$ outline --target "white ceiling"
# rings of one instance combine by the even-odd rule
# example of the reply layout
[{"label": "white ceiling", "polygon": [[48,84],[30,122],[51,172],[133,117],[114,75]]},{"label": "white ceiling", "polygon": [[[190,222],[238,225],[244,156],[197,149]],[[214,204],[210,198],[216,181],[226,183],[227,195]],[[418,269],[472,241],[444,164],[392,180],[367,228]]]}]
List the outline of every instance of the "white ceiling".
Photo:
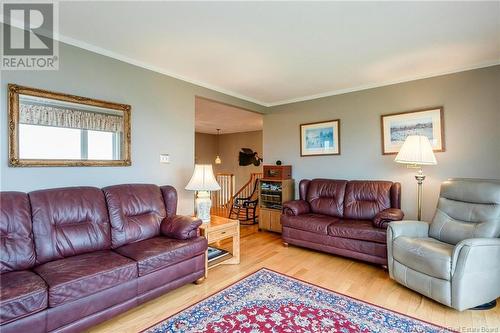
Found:
[{"label": "white ceiling", "polygon": [[69,2],[60,2],[59,16],[61,40],[138,65],[267,106],[351,91],[491,65],[500,63],[500,2],[230,2],[121,2]]},{"label": "white ceiling", "polygon": [[221,129],[220,134],[225,134],[263,130],[263,118],[262,114],[245,110],[237,107],[207,99],[197,97],[195,101],[195,131],[200,133],[217,134],[217,129]]}]

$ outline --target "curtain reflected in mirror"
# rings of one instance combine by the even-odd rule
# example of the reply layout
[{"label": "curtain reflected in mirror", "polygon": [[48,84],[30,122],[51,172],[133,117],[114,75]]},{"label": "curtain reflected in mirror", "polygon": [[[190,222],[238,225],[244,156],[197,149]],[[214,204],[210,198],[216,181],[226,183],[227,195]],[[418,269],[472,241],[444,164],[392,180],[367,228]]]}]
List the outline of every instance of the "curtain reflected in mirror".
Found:
[{"label": "curtain reflected in mirror", "polygon": [[15,166],[107,166],[130,165],[130,106],[63,94],[56,93],[14,85],[9,85],[10,165]]}]

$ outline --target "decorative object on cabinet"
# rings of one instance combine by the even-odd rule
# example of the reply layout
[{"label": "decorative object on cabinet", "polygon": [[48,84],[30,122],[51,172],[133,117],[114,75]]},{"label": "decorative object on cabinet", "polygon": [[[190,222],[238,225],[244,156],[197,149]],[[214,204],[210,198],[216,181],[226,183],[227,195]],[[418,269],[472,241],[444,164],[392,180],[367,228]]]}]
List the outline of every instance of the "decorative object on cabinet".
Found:
[{"label": "decorative object on cabinet", "polygon": [[197,196],[195,204],[196,206],[196,216],[205,223],[210,222],[210,214],[211,204],[210,191],[217,191],[221,189],[215,178],[211,164],[202,165],[198,163],[195,167],[194,172],[189,182],[185,188],[186,190],[197,191]]},{"label": "decorative object on cabinet", "polygon": [[419,169],[415,176],[418,185],[417,208],[417,220],[421,221],[422,201],[422,192],[423,182],[425,179],[422,169],[422,165],[436,165],[437,162],[430,143],[427,137],[422,135],[409,135],[406,139],[398,154],[395,159],[395,162],[405,164],[410,168],[415,168]]},{"label": "decorative object on cabinet", "polygon": [[259,224],[259,229],[267,230],[281,233],[282,230],[280,220],[283,204],[283,203],[294,199],[294,180],[290,179],[291,175],[291,166],[280,166],[264,165],[264,176],[259,182],[259,203],[260,207]]},{"label": "decorative object on cabinet", "polygon": [[9,155],[9,165],[14,167],[25,166],[131,166],[130,105],[121,104],[21,86],[9,83],[8,88]]},{"label": "decorative object on cabinet", "polygon": [[444,123],[444,112],[443,107],[435,107],[435,108],[382,115],[381,118],[382,144],[382,154],[397,154],[408,136],[411,135],[423,135],[428,138],[434,151],[437,152],[445,152]]},{"label": "decorative object on cabinet", "polygon": [[300,126],[300,156],[306,156],[335,155],[340,155],[340,119],[326,121],[302,124]]},{"label": "decorative object on cabinet", "polygon": [[282,180],[287,179],[291,179],[291,166],[289,165],[264,165],[263,168],[263,178],[268,179]]}]

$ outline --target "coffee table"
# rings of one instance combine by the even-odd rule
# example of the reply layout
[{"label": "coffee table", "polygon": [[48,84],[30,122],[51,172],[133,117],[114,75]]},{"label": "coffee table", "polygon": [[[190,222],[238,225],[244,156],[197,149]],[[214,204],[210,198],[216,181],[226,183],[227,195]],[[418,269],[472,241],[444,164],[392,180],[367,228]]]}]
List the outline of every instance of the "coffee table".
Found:
[{"label": "coffee table", "polygon": [[210,223],[203,223],[200,227],[201,235],[207,238],[209,244],[226,239],[232,238],[232,249],[231,254],[224,257],[217,261],[217,259],[210,263],[208,263],[208,250],[205,256],[205,279],[208,275],[208,269],[215,267],[222,264],[240,264],[240,228],[239,221],[227,218],[212,215]]}]

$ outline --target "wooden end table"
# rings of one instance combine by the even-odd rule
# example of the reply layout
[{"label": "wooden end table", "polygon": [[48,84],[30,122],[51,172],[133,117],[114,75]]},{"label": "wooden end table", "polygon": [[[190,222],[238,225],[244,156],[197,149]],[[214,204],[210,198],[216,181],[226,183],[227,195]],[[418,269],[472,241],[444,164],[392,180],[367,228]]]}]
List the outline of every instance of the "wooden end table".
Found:
[{"label": "wooden end table", "polygon": [[226,239],[232,238],[232,253],[226,257],[228,258],[221,258],[221,260],[216,260],[212,263],[208,264],[208,251],[206,252],[205,259],[205,279],[208,274],[208,269],[215,267],[222,264],[240,264],[240,228],[239,221],[227,218],[212,215],[210,223],[204,223],[199,227],[200,229],[201,235],[207,238],[209,244]]}]

